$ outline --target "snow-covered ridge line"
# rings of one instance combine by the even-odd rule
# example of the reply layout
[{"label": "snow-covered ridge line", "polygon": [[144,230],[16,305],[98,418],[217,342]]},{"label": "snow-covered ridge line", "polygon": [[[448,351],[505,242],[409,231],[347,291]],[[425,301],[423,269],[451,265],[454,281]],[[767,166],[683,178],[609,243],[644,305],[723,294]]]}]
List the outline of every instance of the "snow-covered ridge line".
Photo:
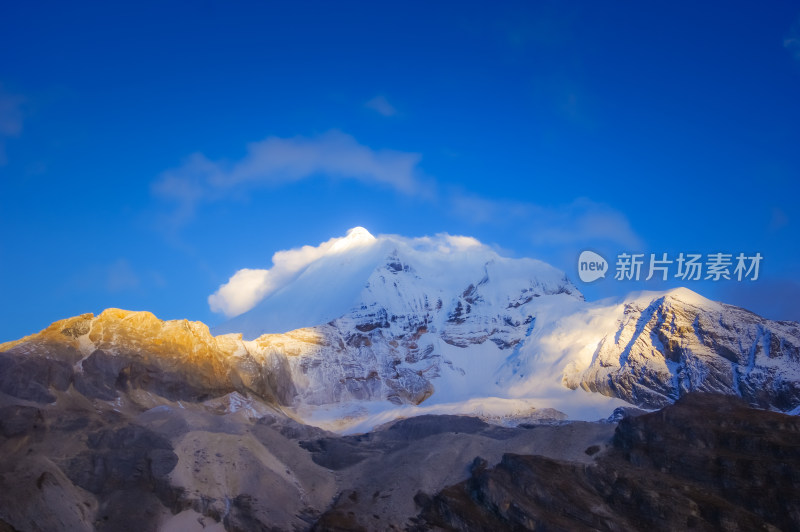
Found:
[{"label": "snow-covered ridge line", "polygon": [[[556,409],[571,419],[597,420],[624,403],[655,409],[698,389],[741,396],[755,406],[796,412],[800,401],[800,324],[767,320],[741,309],[708,300],[686,289],[632,294],[627,298],[588,303],[562,272],[537,260],[505,258],[475,240],[449,236],[423,239],[373,237],[364,231],[354,243],[335,238],[324,253],[250,311],[215,330],[215,337],[203,323],[181,320],[162,322],[150,313],[108,309],[97,317],[86,315],[58,322],[39,334],[0,347],[11,355],[65,361],[67,368],[57,365],[47,370],[58,377],[52,386],[71,387],[93,398],[114,399],[117,386],[138,387],[173,398],[205,399],[233,393],[256,398],[308,422],[344,431],[361,430],[394,417],[430,412],[468,413],[504,419],[526,417],[525,408]],[[12,380],[14,360],[0,353],[0,364],[11,364],[11,370],[0,372],[0,384],[15,393],[33,393],[42,400],[53,396],[46,389],[22,389]]]},{"label": "snow-covered ridge line", "polygon": [[[496,251],[473,238],[443,234],[431,237],[409,238],[393,235],[372,236],[366,229],[358,227],[348,231],[347,236],[329,240],[315,247],[311,246],[276,253],[273,258],[273,267],[268,270],[240,270],[213,297],[219,306],[222,297],[227,294],[227,306],[240,308],[254,293],[259,301],[252,301],[252,309],[215,328],[214,333],[240,332],[249,340],[266,333],[276,333],[326,323],[370,303],[379,302],[391,313],[401,314],[411,299],[422,294],[447,303],[471,285],[477,285],[490,271],[494,274],[492,294],[504,297],[517,291],[520,284],[539,285],[543,288],[556,290],[560,288],[581,297],[577,288],[568,281],[563,273],[549,265],[535,259],[511,259],[500,256]],[[401,273],[404,269],[412,278],[404,279],[401,287],[381,287],[379,277],[387,272]],[[506,277],[510,283],[502,284]]]}]

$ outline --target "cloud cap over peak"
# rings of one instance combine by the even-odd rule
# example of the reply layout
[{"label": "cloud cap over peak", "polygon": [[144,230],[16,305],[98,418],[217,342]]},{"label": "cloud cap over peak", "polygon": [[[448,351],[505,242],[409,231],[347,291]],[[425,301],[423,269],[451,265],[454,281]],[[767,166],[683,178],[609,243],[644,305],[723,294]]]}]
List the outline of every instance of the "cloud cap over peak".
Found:
[{"label": "cloud cap over peak", "polygon": [[400,248],[412,253],[442,275],[453,275],[452,266],[474,258],[482,264],[499,257],[495,250],[472,237],[452,235],[442,233],[431,236],[409,238],[396,235],[381,235],[375,237],[362,227],[356,227],[347,231],[346,236],[332,238],[315,246],[305,245],[301,247],[275,252],[272,258],[272,266],[268,269],[258,269],[244,268],[237,271],[207,299],[211,310],[229,317],[235,317],[251,309],[269,296],[278,292],[309,270],[319,271],[328,267],[327,284],[334,285],[346,282],[338,274],[349,275],[357,270],[356,289],[361,290],[364,280],[358,277],[362,274],[368,276],[380,260]]},{"label": "cloud cap over peak", "polygon": [[305,245],[301,247],[275,252],[272,258],[272,267],[268,269],[254,269],[244,268],[239,270],[213,294],[207,298],[211,311],[221,313],[228,317],[234,317],[249,310],[266,297],[288,283],[313,262],[325,256],[339,254],[356,248],[371,246],[378,240],[363,227],[355,227],[350,229],[344,237],[334,237],[316,246]]}]

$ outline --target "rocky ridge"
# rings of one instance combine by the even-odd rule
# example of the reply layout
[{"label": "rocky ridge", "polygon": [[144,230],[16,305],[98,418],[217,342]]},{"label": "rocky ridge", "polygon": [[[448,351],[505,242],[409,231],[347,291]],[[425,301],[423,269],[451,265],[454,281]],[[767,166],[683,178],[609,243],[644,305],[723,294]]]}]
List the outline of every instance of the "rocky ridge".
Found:
[{"label": "rocky ridge", "polygon": [[[645,408],[660,408],[695,390],[740,396],[752,405],[791,413],[800,408],[800,324],[772,321],[738,308],[707,300],[685,289],[635,296],[618,303],[586,303],[567,282],[543,283],[529,277],[506,279],[488,263],[480,277],[448,298],[419,288],[416,270],[393,254],[371,275],[358,308],[325,324],[244,340],[240,334],[213,335],[205,324],[180,320],[162,322],[150,313],[108,309],[96,317],[88,314],[56,322],[38,334],[0,345],[0,391],[14,397],[46,404],[71,387],[90,399],[116,400],[120,390],[139,389],[173,400],[200,401],[236,392],[310,421],[316,413],[332,406],[377,404],[386,411],[410,405],[470,402],[485,398],[534,399],[537,410],[554,407],[571,418],[570,403],[599,394]],[[622,403],[610,403],[602,417]],[[410,411],[398,410],[394,417]]]},{"label": "rocky ridge", "polygon": [[792,413],[800,404],[800,323],[768,320],[740,308],[706,300],[684,289],[661,295],[624,302],[615,330],[609,332],[599,341],[589,367],[580,373],[565,376],[565,385],[621,398],[633,404],[649,408],[663,407],[692,391],[737,395],[752,405]]},{"label": "rocky ridge", "polygon": [[[680,527],[745,529],[797,527],[796,417],[750,409],[736,398],[705,398],[691,393],[698,390],[734,395],[763,408],[797,412],[798,324],[766,320],[741,309],[711,302],[685,290],[635,296],[620,303],[587,304],[566,285],[503,279],[488,263],[479,277],[447,298],[409,290],[420,274],[392,256],[371,278],[360,307],[326,324],[246,340],[237,334],[213,335],[203,323],[159,320],[150,313],[113,309],[59,321],[39,333],[0,347],[0,492],[11,494],[0,503],[0,530],[341,530],[406,529],[411,530],[600,529]],[[389,423],[366,434],[342,436],[303,424],[302,408],[344,403],[421,404],[463,382],[483,385],[477,392],[523,394],[532,384],[558,385],[564,394],[605,393],[651,409],[677,402],[677,406],[632,419],[634,408],[623,409],[603,423],[568,422],[564,413],[540,407],[521,424],[501,417],[421,416]]]},{"label": "rocky ridge", "polygon": [[597,459],[587,466],[541,456],[506,454],[494,468],[479,456],[472,464],[470,478],[434,494],[418,493],[415,500],[423,507],[414,530],[610,530],[798,530],[800,523],[800,418],[752,409],[735,397],[693,393],[655,413],[623,419],[616,429],[612,445],[605,450],[589,448],[586,453],[596,453]]}]

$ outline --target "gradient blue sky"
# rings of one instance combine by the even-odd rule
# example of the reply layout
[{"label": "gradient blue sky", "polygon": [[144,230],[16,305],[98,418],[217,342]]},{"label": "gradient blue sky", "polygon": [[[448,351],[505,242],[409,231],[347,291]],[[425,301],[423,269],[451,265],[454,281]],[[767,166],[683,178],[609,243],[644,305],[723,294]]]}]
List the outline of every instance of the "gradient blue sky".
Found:
[{"label": "gradient blue sky", "polygon": [[[5,2],[0,17],[0,342],[37,331],[57,319],[111,307],[151,310],[162,318],[197,318],[213,325],[224,319],[210,311],[206,299],[240,267],[267,268],[275,251],[326,240],[360,224],[373,232],[418,236],[443,232],[473,236],[512,255],[539,257],[565,270],[577,283],[576,258],[587,247],[612,258],[621,251],[761,253],[764,257],[759,282],[683,283],[691,289],[777,319],[800,319],[800,228],[800,2],[596,2],[505,2],[498,4],[462,2],[361,2]],[[666,286],[655,282],[622,282],[606,279],[580,287],[589,299]]]}]

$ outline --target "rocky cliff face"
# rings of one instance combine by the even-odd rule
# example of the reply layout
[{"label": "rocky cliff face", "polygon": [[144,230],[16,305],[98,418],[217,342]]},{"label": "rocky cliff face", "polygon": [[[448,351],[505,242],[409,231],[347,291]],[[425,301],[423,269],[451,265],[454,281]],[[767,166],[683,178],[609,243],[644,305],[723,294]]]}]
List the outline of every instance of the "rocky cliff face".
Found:
[{"label": "rocky cliff face", "polygon": [[370,277],[363,291],[357,308],[325,325],[303,329],[306,345],[291,347],[286,343],[286,335],[265,335],[253,341],[261,351],[274,353],[290,349],[289,363],[299,399],[304,404],[319,405],[349,401],[386,400],[395,404],[419,404],[433,394],[438,380],[445,373],[462,375],[473,370],[462,355],[470,352],[489,360],[497,361],[509,355],[529,334],[534,318],[535,298],[554,298],[577,300],[578,292],[565,278],[546,283],[526,278],[515,279],[516,285],[511,293],[500,293],[495,286],[500,275],[489,263],[474,281],[454,290],[426,289],[426,283],[412,267],[393,254]]},{"label": "rocky cliff face", "polygon": [[181,320],[164,322],[149,313],[110,309],[95,317],[89,314],[56,322],[40,333],[0,346],[0,393],[45,404],[70,388],[90,399],[114,400],[125,390],[144,390],[172,400],[204,400],[235,392],[306,416],[321,408],[344,404],[420,405],[433,395],[459,402],[486,397],[537,398],[539,408],[549,407],[548,397],[560,397],[562,410],[574,398],[595,392],[646,408],[659,408],[694,390],[736,395],[756,406],[794,413],[800,405],[800,327],[797,323],[768,321],[742,309],[708,301],[687,290],[633,297],[617,305],[585,304],[568,283],[543,283],[523,278],[511,283],[487,264],[479,278],[450,294],[419,288],[420,277],[413,267],[392,256],[382,268],[373,273],[363,292],[360,307],[324,325],[245,340],[239,334],[212,335],[203,323]]},{"label": "rocky cliff face", "polygon": [[309,530],[340,501],[355,505],[366,528],[404,527],[417,512],[412,493],[421,486],[434,491],[460,479],[476,452],[498,460],[504,450],[544,452],[559,457],[573,456],[588,445],[604,443],[612,427],[606,424],[544,425],[532,441],[530,429],[497,428],[477,419],[457,416],[413,418],[367,436],[342,437],[297,422],[288,415],[278,399],[291,377],[269,369],[270,350],[279,350],[286,361],[322,344],[316,332],[301,330],[249,343],[232,336],[212,337],[204,326],[181,321],[161,322],[149,314],[109,310],[97,317],[86,315],[56,323],[37,335],[3,346],[0,403],[0,530],[181,531]]},{"label": "rocky cliff face", "polygon": [[423,508],[414,530],[691,530],[795,530],[800,524],[800,446],[800,421],[797,417],[749,409],[742,401],[731,397],[692,394],[658,412],[620,421],[610,449],[587,448],[586,453],[598,453],[595,461],[587,466],[541,456],[506,454],[494,468],[481,458],[474,459],[470,479],[432,495],[421,492],[415,498]]},{"label": "rocky cliff face", "polygon": [[795,528],[800,520],[796,455],[797,417],[750,409],[729,399],[692,399],[652,415],[622,420],[613,443],[611,423],[564,423],[561,412],[540,410],[545,424],[497,427],[480,420],[456,416],[424,416],[393,423],[367,435],[342,437],[302,423],[304,409],[350,403],[425,404],[431,395],[455,392],[488,404],[492,393],[536,393],[540,384],[559,387],[563,397],[612,395],[651,408],[679,400],[696,389],[738,396],[763,408],[797,410],[798,324],[767,321],[743,310],[707,301],[688,291],[644,295],[613,305],[584,303],[567,284],[538,282],[528,277],[503,278],[489,262],[472,283],[438,292],[414,288],[420,275],[411,265],[389,261],[371,276],[359,307],[326,324],[245,340],[239,334],[212,335],[203,323],[159,320],[150,313],[113,310],[58,321],[40,333],[0,346],[0,493],[0,530],[129,530],[374,529],[445,530],[673,528]]},{"label": "rocky cliff face", "polygon": [[565,377],[566,385],[621,398],[637,405],[652,408],[665,407],[690,391],[699,391],[736,395],[753,405],[788,412],[800,406],[800,323],[767,320],[740,308],[708,301],[684,289],[655,297],[626,302],[615,329],[602,336],[587,370]]},{"label": "rocky cliff face", "polygon": [[[241,343],[232,338],[212,336],[204,324],[185,320],[164,322],[147,312],[132,312],[109,308],[97,317],[89,314],[56,322],[40,333],[0,346],[0,391],[14,397],[45,403],[55,401],[54,391],[65,391],[72,385],[76,391],[90,398],[112,400],[118,397],[120,390],[141,389],[175,400],[199,400],[248,389],[236,369],[236,358],[242,350]],[[250,381],[252,388],[271,400],[275,396],[262,381]]]},{"label": "rocky cliff face", "polygon": [[[471,238],[457,237],[430,239],[376,238],[361,229],[327,247],[318,258],[286,278],[253,309],[221,326],[214,336],[204,324],[182,320],[162,322],[149,313],[110,309],[97,316],[85,315],[57,322],[38,334],[0,346],[0,391],[19,398],[49,403],[71,387],[88,398],[114,400],[122,389],[144,390],[169,399],[202,400],[236,392],[289,410],[306,420],[344,424],[380,422],[415,411],[413,406],[447,405],[447,413],[474,411],[475,402],[505,401],[494,414],[502,416],[513,410],[556,408],[572,419],[592,420],[607,416],[622,401],[650,409],[669,404],[692,390],[737,395],[753,405],[788,412],[800,410],[800,324],[766,320],[744,310],[710,301],[686,289],[632,296],[620,302],[587,302],[561,271],[534,259],[507,259]],[[275,331],[276,324],[299,323],[300,329]],[[322,324],[311,319],[328,316]]]}]

